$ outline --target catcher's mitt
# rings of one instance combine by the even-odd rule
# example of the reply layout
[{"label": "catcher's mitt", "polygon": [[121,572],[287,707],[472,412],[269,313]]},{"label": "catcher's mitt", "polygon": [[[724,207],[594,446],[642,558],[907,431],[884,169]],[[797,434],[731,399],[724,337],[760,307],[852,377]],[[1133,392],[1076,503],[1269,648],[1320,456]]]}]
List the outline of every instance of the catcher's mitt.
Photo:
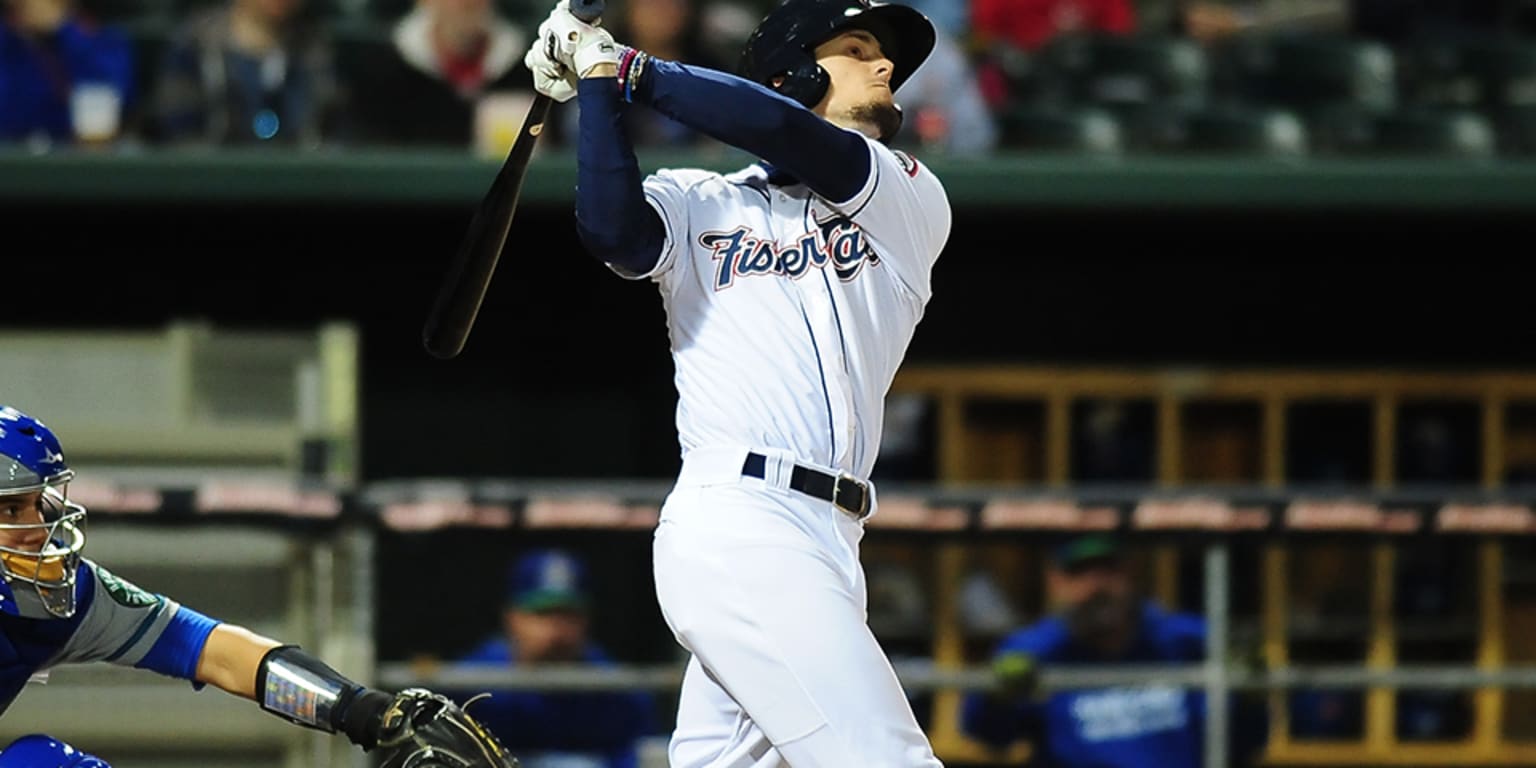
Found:
[{"label": "catcher's mitt", "polygon": [[421,688],[411,688],[400,691],[383,714],[377,748],[383,756],[380,768],[518,768],[519,763],[490,732],[447,697]]}]

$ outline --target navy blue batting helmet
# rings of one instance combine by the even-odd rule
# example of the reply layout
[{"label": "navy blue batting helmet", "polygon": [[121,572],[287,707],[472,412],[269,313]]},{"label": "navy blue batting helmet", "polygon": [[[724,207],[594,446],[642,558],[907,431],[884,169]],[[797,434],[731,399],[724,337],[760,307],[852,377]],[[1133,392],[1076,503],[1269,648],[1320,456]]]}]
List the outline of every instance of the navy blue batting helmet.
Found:
[{"label": "navy blue batting helmet", "polygon": [[[817,64],[813,52],[817,46],[850,29],[862,29],[874,35],[893,67],[890,85],[893,92],[917,69],[932,51],[935,41],[935,28],[926,16],[911,7],[864,0],[785,0],[782,4],[762,20],[747,41],[742,54],[739,70],[742,76],[770,87],[810,108],[822,102],[830,83],[827,72]],[[774,86],[772,80],[784,77],[782,84]]]}]

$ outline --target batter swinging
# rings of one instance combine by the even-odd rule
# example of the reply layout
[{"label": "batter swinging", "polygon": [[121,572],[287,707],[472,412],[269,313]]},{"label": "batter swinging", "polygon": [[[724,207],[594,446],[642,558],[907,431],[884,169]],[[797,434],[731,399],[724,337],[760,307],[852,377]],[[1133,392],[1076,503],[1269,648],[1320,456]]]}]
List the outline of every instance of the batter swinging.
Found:
[{"label": "batter swinging", "polygon": [[[835,768],[939,765],[886,657],[867,626],[865,581],[858,553],[864,522],[875,510],[874,490],[867,481],[880,442],[884,398],[930,296],[930,271],[950,233],[951,213],[944,188],[925,166],[886,145],[902,122],[892,94],[931,52],[935,30],[925,17],[908,7],[857,0],[789,0],[762,21],[744,50],[740,77],[660,59],[615,43],[603,28],[582,23],[557,5],[525,60],[541,92],[563,101],[579,96],[577,232],[589,252],[623,276],[657,284],[667,311],[679,400],[677,419],[683,464],[654,537],[654,574],[661,608],[678,641],[691,652],[670,749],[671,766]],[[699,170],[664,170],[643,179],[619,115],[648,107],[762,160],[727,176]]]}]

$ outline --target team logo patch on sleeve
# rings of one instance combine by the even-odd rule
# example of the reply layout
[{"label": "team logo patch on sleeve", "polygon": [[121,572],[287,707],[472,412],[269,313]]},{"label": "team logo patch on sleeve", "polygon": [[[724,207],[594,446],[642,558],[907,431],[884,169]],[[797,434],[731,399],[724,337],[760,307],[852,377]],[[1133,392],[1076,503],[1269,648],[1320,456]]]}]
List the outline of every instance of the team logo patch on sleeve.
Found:
[{"label": "team logo patch on sleeve", "polygon": [[920,167],[916,159],[907,153],[901,150],[893,150],[893,153],[903,169],[909,177],[915,177],[918,173]]},{"label": "team logo patch on sleeve", "polygon": [[96,569],[97,574],[106,591],[116,602],[125,607],[142,607],[154,605],[158,602],[159,598],[145,591],[132,583],[118,577],[98,565]]}]

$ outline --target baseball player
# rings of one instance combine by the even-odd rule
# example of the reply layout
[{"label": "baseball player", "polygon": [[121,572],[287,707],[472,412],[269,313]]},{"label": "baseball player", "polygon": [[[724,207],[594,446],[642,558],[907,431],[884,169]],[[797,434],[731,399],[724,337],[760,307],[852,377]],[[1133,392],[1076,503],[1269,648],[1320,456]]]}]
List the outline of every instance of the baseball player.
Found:
[{"label": "baseball player", "polygon": [[[949,235],[952,215],[943,186],[923,164],[885,144],[899,129],[902,114],[891,95],[928,55],[936,34],[929,20],[911,8],[859,0],[789,0],[762,20],[744,48],[740,77],[668,61],[616,43],[600,26],[581,23],[562,2],[540,27],[539,39],[525,58],[540,91],[557,100],[579,99],[577,228],[587,250],[622,276],[656,283],[666,308],[679,397],[677,417],[683,464],[654,537],[654,575],[660,607],[677,640],[690,654],[669,754],[675,768],[791,765],[796,768],[940,765],[866,619],[866,586],[858,552],[864,524],[877,505],[869,477],[880,440],[885,395],[930,296],[930,271]],[[741,171],[662,170],[643,179],[619,116],[646,107],[761,159]]]},{"label": "baseball player", "polygon": [[[0,714],[12,704],[27,683],[59,665],[100,661],[139,668],[190,681],[197,690],[209,684],[258,703],[262,709],[302,726],[343,735],[366,750],[379,749],[385,768],[506,768],[517,764],[499,743],[447,698],[418,688],[391,694],[355,683],[302,649],[211,618],[159,594],[149,593],[82,556],[86,509],[68,499],[68,485],[73,477],[57,437],[43,423],[14,408],[0,405]],[[106,762],[42,734],[31,734],[0,750],[0,768],[55,765],[107,768]]]}]

